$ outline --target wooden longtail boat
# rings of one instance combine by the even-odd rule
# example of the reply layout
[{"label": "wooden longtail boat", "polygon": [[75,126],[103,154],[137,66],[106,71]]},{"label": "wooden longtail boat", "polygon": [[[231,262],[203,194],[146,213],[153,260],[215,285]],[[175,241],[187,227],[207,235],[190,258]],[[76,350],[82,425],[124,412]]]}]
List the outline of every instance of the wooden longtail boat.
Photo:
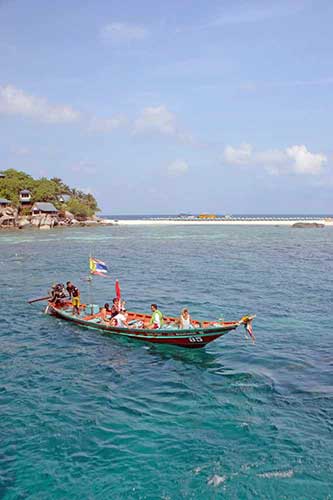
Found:
[{"label": "wooden longtail boat", "polygon": [[[226,321],[198,321],[192,320],[193,327],[189,329],[180,329],[176,323],[177,319],[172,317],[164,317],[164,323],[162,328],[158,329],[152,329],[148,328],[150,317],[149,315],[132,312],[128,312],[128,322],[130,327],[126,328],[122,328],[115,326],[111,326],[109,321],[103,321],[100,314],[87,314],[86,310],[89,309],[89,306],[83,307],[79,315],[72,314],[72,307],[70,302],[67,301],[61,304],[48,303],[47,312],[61,319],[74,323],[83,327],[91,328],[122,337],[160,344],[168,344],[191,348],[199,348],[235,329],[241,325],[248,326],[255,316],[245,316],[238,321],[224,322]],[[139,328],[135,326],[139,322],[143,325]]]}]

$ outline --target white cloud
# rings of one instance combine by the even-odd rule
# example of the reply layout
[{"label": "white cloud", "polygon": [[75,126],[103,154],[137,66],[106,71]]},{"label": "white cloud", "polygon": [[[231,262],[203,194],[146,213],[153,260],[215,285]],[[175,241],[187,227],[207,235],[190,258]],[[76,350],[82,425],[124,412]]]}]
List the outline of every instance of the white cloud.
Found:
[{"label": "white cloud", "polygon": [[314,154],[307,150],[306,146],[302,145],[297,145],[291,146],[283,150],[277,150],[255,151],[252,145],[248,144],[242,144],[238,149],[231,146],[226,146],[224,153],[224,159],[227,164],[239,166],[259,166],[264,168],[268,173],[276,175],[291,173],[317,175],[323,172],[323,167],[327,161],[327,157],[323,154]]},{"label": "white cloud", "polygon": [[187,163],[183,160],[181,160],[177,159],[168,165],[167,170],[168,174],[171,176],[180,176],[185,174],[189,171],[189,167]]},{"label": "white cloud", "polygon": [[153,107],[148,107],[143,110],[141,114],[134,122],[134,133],[159,133],[163,135],[175,137],[182,142],[187,143],[193,143],[193,138],[190,133],[182,129],[179,125],[175,114],[170,111],[163,105],[159,106]]},{"label": "white cloud", "polygon": [[52,123],[66,123],[75,122],[80,119],[80,113],[69,106],[57,106],[49,104],[46,99],[41,98],[30,95],[19,89],[18,89],[11,85],[7,85],[5,86],[0,86],[0,113],[11,115],[17,115],[37,119],[43,122]]},{"label": "white cloud", "polygon": [[224,151],[224,158],[227,163],[234,165],[245,165],[250,163],[252,157],[253,151],[253,147],[249,144],[241,144],[239,148],[235,148],[231,146],[227,146]]},{"label": "white cloud", "polygon": [[314,154],[310,153],[304,145],[299,146],[295,145],[286,149],[287,156],[294,160],[294,171],[301,174],[311,174],[315,175],[321,173],[323,165],[327,162],[327,157],[322,154]]},{"label": "white cloud", "polygon": [[138,119],[134,122],[135,131],[137,132],[156,131],[168,135],[173,135],[177,132],[176,118],[174,114],[168,111],[166,107],[162,105],[157,107],[148,107],[144,109]]},{"label": "white cloud", "polygon": [[117,22],[112,22],[102,28],[101,33],[101,38],[105,41],[116,42],[116,43],[136,41],[145,39],[148,35],[148,31],[144,26],[127,23]]},{"label": "white cloud", "polygon": [[169,136],[185,144],[195,145],[195,141],[190,133],[182,128],[179,124],[176,115],[167,109],[164,105],[144,108],[138,118],[129,123],[128,119],[122,115],[103,117],[82,112],[74,109],[70,106],[61,106],[50,104],[47,99],[30,95],[22,90],[18,89],[12,85],[0,86],[0,114],[14,115],[28,118],[39,122],[52,124],[71,123],[92,132],[101,133],[110,133],[117,129],[127,125],[135,134],[144,133],[157,133],[165,136]]},{"label": "white cloud", "polygon": [[35,120],[44,123],[56,124],[57,123],[74,123],[91,131],[98,132],[110,132],[122,126],[126,123],[126,119],[122,116],[116,116],[103,118],[86,114],[74,109],[70,106],[66,106],[52,105],[44,98],[33,96],[11,85],[0,86],[0,114],[21,116]]}]

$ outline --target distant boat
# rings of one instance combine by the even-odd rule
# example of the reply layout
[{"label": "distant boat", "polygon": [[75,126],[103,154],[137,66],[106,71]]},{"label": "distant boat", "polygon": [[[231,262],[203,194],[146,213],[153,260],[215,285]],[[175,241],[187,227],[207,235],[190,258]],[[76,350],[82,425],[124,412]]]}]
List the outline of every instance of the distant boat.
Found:
[{"label": "distant boat", "polygon": [[192,214],[182,213],[179,214],[175,217],[180,218],[188,219],[191,218],[195,218],[196,216]]},{"label": "distant boat", "polygon": [[[131,312],[128,313],[128,323],[132,327],[124,328],[113,326],[102,320],[100,313],[94,314],[89,314],[84,311],[79,315],[72,314],[72,307],[70,301],[65,301],[60,304],[55,304],[49,301],[47,309],[48,313],[62,319],[87,328],[99,330],[103,332],[122,337],[154,343],[163,344],[175,345],[188,348],[200,348],[242,325],[248,328],[255,316],[245,316],[238,321],[192,321],[193,327],[189,329],[180,329],[176,324],[177,318],[171,317],[164,317],[164,327],[157,329],[153,329],[147,328],[151,317],[146,314]],[[142,324],[141,328],[135,327],[138,321]],[[90,306],[85,306],[86,310]]]}]

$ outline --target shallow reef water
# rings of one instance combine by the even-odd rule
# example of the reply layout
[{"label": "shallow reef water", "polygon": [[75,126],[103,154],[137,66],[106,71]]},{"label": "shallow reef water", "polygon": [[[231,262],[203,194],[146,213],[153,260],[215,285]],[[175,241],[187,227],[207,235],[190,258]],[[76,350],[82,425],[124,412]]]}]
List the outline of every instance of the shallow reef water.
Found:
[{"label": "shallow reef water", "polygon": [[[111,227],[58,229],[45,233],[34,231],[4,232],[0,234],[0,413],[0,498],[7,499],[223,499],[330,499],[333,495],[333,229],[295,229],[284,227],[173,226]],[[113,300],[114,280],[118,278],[129,310],[149,311],[150,302],[156,302],[165,314],[176,315],[184,305],[189,307],[192,317],[238,319],[247,313],[257,313],[254,328],[257,339],[254,345],[240,328],[201,350],[190,350],[125,340],[65,323],[43,313],[44,303],[28,306],[27,299],[44,295],[52,283],[72,280],[80,287],[83,301],[88,300],[87,281],[89,253],[107,262],[110,269],[108,278],[94,278],[93,299],[96,304]]]}]

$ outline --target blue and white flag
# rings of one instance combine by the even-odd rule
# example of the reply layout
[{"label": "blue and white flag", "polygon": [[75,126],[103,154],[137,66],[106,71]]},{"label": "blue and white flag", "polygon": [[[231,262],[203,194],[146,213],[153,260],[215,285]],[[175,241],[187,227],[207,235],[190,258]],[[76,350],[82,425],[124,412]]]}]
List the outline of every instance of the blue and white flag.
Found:
[{"label": "blue and white flag", "polygon": [[102,261],[93,257],[90,257],[89,261],[90,273],[94,275],[106,276],[108,272],[108,268],[106,264]]}]

